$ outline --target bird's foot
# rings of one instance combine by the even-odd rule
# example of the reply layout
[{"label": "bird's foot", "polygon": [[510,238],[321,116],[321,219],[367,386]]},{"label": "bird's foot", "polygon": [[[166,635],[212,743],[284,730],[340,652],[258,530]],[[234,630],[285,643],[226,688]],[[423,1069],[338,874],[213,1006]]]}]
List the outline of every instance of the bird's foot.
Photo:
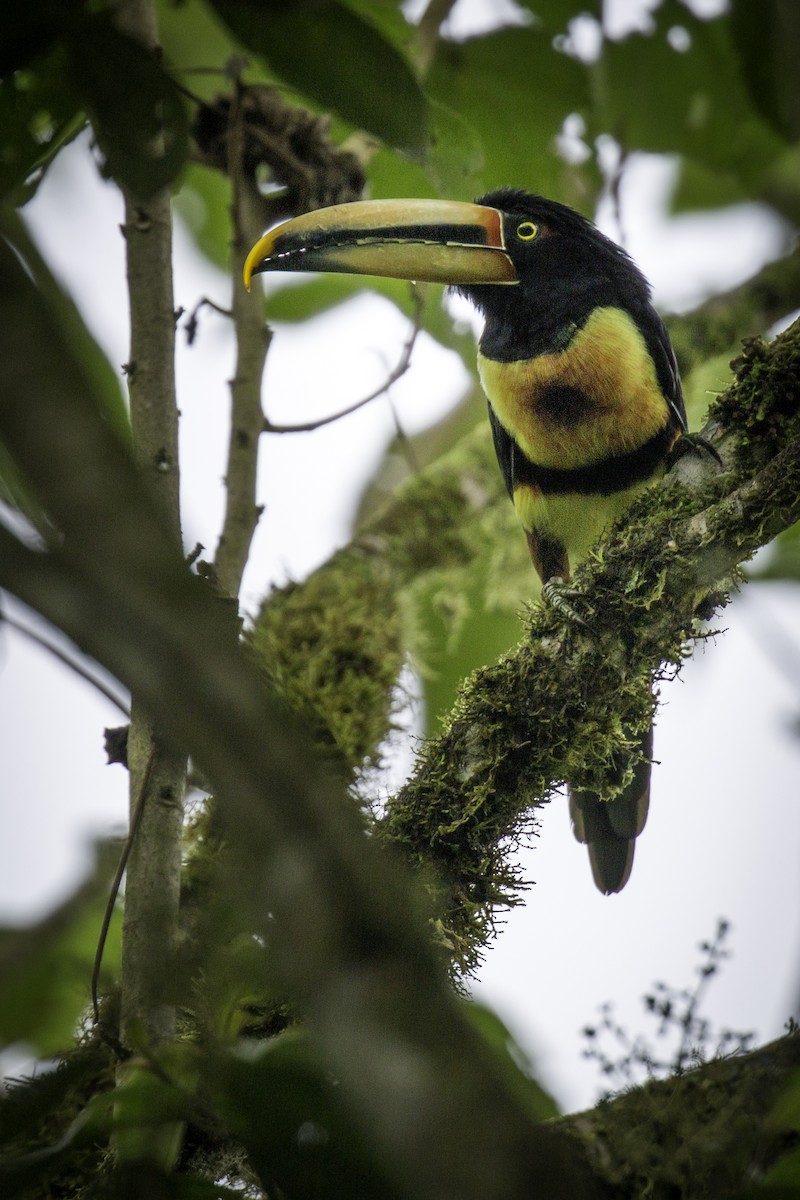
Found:
[{"label": "bird's foot", "polygon": [[668,472],[687,454],[691,454],[701,458],[708,454],[720,467],[724,466],[721,457],[712,443],[699,433],[684,433],[673,445],[666,457],[666,468]]},{"label": "bird's foot", "polygon": [[584,593],[568,584],[560,576],[553,576],[542,585],[542,600],[548,604],[562,617],[570,623],[589,629],[590,625],[579,613],[574,605],[573,601],[585,599]]}]

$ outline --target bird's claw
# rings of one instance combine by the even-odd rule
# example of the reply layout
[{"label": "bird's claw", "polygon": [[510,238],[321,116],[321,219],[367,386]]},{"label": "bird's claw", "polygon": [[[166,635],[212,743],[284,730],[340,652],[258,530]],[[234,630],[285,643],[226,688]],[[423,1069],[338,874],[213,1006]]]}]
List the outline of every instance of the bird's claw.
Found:
[{"label": "bird's claw", "polygon": [[721,458],[715,447],[709,440],[699,433],[684,433],[674,444],[665,458],[667,473],[687,454],[692,454],[702,458],[704,454],[713,458],[720,468],[724,466]]},{"label": "bird's claw", "polygon": [[542,600],[551,606],[559,615],[570,623],[578,625],[586,629],[591,629],[589,624],[579,613],[571,601],[584,598],[584,593],[565,582],[563,578],[555,576],[547,580],[542,587]]}]

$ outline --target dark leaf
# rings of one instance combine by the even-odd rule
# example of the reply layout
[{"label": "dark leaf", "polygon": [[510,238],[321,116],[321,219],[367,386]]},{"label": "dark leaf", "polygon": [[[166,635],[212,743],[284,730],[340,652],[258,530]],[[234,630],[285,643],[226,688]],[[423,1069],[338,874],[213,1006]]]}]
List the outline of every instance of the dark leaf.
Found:
[{"label": "dark leaf", "polygon": [[270,1193],[312,1200],[349,1200],[356,1196],[361,1200],[389,1200],[397,1194],[344,1108],[339,1087],[313,1055],[307,1037],[296,1031],[289,1031],[261,1045],[253,1043],[246,1052],[221,1057],[214,1063],[207,1082],[215,1107],[221,1112],[230,1131],[245,1144],[251,1164]]},{"label": "dark leaf", "polygon": [[603,103],[595,110],[595,133],[609,132],[628,150],[682,154],[697,160],[707,169],[728,171],[753,193],[774,159],[785,148],[782,142],[764,123],[746,91],[731,40],[731,27],[728,15],[709,21],[700,20],[676,0],[667,0],[655,13],[656,23],[651,34],[634,33],[619,42],[606,41],[603,54]]},{"label": "dark leaf", "polygon": [[214,7],[236,36],[249,49],[261,55],[279,76],[327,109],[334,109],[343,119],[378,136],[387,143],[412,153],[422,154],[427,142],[427,108],[425,98],[408,63],[371,23],[335,0],[318,0],[314,4],[274,2],[265,4],[252,0],[213,0]]},{"label": "dark leaf", "polygon": [[[465,198],[493,186],[512,185],[553,196],[561,196],[568,165],[556,153],[556,140],[568,115],[583,111],[589,103],[588,72],[581,63],[553,49],[550,37],[539,31],[525,28],[513,28],[442,46],[428,80],[430,95],[446,109],[456,114],[477,134],[484,159],[479,169],[471,171],[454,198]],[[433,156],[443,154],[443,173],[452,177],[452,164],[447,163],[448,147],[434,147]],[[591,207],[591,196],[584,198]]]},{"label": "dark leaf", "polygon": [[794,0],[763,0],[757,5],[750,0],[734,0],[731,11],[731,26],[733,41],[753,105],[765,120],[784,138],[793,142],[800,134],[800,90],[797,77],[800,60],[800,8]]},{"label": "dark leaf", "polygon": [[69,66],[72,81],[89,115],[109,173],[137,199],[145,200],[174,181],[186,160],[188,145],[188,122],[183,101],[175,85],[160,65],[155,55],[114,27],[104,16],[88,16],[68,44]]},{"label": "dark leaf", "polygon": [[84,4],[81,0],[31,0],[23,4],[12,4],[4,6],[3,19],[3,35],[0,41],[0,77],[8,77],[21,69],[29,66],[39,56],[47,53],[54,43],[73,25],[81,22]]},{"label": "dark leaf", "polygon": [[7,198],[17,204],[26,203],[35,192],[49,163],[59,150],[79,133],[85,124],[85,117],[75,96],[63,86],[64,54],[59,47],[49,53],[36,70],[25,70],[11,73],[0,81],[0,125],[3,131],[3,152],[0,156],[0,198]]},{"label": "dark leaf", "polygon": [[[0,208],[0,235],[12,246],[36,283],[45,304],[68,338],[73,351],[95,386],[97,396],[102,399],[104,417],[123,439],[129,438],[129,418],[119,376],[86,326],[74,302],[54,277],[32,241],[25,225],[13,210]],[[14,464],[0,443],[0,496],[8,504],[24,513],[36,527],[42,528],[43,514]]]},{"label": "dark leaf", "polygon": [[468,1015],[485,1040],[493,1049],[498,1066],[502,1069],[508,1086],[528,1109],[532,1118],[538,1121],[549,1120],[559,1116],[559,1109],[555,1102],[536,1082],[524,1051],[520,1047],[507,1027],[496,1013],[481,1004],[471,1002],[465,1005]]}]

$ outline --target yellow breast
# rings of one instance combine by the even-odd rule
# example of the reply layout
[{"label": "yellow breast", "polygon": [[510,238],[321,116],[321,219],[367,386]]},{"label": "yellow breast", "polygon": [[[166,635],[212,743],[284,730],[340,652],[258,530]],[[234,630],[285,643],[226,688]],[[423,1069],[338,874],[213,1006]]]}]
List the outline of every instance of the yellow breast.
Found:
[{"label": "yellow breast", "polygon": [[630,316],[620,308],[597,308],[564,349],[527,360],[500,362],[478,356],[478,367],[483,387],[500,422],[532,462],[542,466],[568,468],[585,466],[635,449],[664,427],[668,409],[657,379],[655,367],[643,337]]}]

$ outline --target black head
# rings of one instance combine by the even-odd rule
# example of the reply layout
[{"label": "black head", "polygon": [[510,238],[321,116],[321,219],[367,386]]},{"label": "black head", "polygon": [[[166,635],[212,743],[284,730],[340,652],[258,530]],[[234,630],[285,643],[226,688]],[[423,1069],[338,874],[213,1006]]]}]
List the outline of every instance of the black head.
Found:
[{"label": "black head", "polygon": [[487,319],[481,344],[483,351],[493,358],[521,358],[548,348],[565,328],[582,322],[597,305],[617,306],[636,312],[649,304],[650,291],[646,280],[626,252],[598,230],[594,224],[566,205],[518,189],[502,188],[480,197],[475,203],[500,211],[505,249],[520,279],[519,287],[507,288],[466,284],[456,289],[473,302]]}]

